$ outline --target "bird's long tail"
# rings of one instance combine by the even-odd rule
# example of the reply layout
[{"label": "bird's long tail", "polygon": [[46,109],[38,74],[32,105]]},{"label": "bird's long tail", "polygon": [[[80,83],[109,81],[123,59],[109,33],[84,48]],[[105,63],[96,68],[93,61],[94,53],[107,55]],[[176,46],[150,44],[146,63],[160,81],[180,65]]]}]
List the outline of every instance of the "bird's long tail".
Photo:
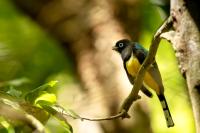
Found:
[{"label": "bird's long tail", "polygon": [[173,127],[174,125],[174,124],[170,111],[166,100],[164,94],[160,94],[159,96],[158,94],[158,97],[161,103],[163,111],[165,116],[166,122],[168,127]]}]

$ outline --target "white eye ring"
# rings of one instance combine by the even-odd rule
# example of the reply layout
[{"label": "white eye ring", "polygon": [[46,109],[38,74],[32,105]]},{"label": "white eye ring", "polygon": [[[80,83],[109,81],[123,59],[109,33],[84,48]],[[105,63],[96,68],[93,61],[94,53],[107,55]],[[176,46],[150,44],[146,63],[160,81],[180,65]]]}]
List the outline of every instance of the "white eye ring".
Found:
[{"label": "white eye ring", "polygon": [[121,48],[125,45],[123,43],[119,43],[119,47]]}]

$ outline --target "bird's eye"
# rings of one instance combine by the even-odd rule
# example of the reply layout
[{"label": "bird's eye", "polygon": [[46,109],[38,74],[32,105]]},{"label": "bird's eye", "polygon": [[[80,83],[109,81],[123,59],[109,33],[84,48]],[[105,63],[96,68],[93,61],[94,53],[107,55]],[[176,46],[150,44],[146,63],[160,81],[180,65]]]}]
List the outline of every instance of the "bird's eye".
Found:
[{"label": "bird's eye", "polygon": [[125,45],[123,43],[119,43],[119,47],[121,48]]}]

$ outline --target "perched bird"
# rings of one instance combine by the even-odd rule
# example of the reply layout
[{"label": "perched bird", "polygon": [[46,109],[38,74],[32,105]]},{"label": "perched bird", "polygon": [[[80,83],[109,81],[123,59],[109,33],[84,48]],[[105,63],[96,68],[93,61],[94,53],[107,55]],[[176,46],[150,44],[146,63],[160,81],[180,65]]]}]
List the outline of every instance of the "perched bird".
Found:
[{"label": "perched bird", "polygon": [[[121,55],[123,62],[124,68],[128,77],[128,78],[132,85],[134,85],[134,80],[137,75],[138,70],[139,72],[140,67],[145,59],[148,53],[148,51],[142,47],[139,43],[135,42],[133,42],[127,39],[123,39],[118,41],[113,48],[113,50],[117,51]],[[164,88],[159,70],[156,62],[154,62],[148,69],[145,74],[144,76],[143,85],[141,89],[141,91],[145,94],[150,97],[152,97],[152,93],[146,88],[150,88],[153,89],[156,93],[159,99],[163,109],[167,124],[168,127],[173,127],[174,125],[173,119],[172,119],[170,111],[168,107],[167,102],[164,95]]]}]

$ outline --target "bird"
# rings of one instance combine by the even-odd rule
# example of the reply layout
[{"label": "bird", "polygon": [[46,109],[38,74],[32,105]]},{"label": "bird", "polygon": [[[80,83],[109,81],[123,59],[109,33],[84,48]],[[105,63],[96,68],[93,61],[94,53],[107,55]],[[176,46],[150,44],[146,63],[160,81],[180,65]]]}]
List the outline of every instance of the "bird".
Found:
[{"label": "bird", "polygon": [[[123,65],[129,80],[132,85],[134,85],[134,80],[141,66],[148,54],[148,51],[141,45],[137,42],[132,41],[127,39],[123,39],[116,42],[112,49],[116,51],[120,54],[123,61]],[[163,110],[167,125],[168,128],[174,126],[174,122],[171,115],[166,99],[164,93],[164,87],[162,81],[161,75],[157,64],[155,60],[149,67],[144,75],[143,84],[140,90],[147,96],[150,97],[154,96],[150,90],[147,90],[150,88],[155,91],[161,104]]]}]

